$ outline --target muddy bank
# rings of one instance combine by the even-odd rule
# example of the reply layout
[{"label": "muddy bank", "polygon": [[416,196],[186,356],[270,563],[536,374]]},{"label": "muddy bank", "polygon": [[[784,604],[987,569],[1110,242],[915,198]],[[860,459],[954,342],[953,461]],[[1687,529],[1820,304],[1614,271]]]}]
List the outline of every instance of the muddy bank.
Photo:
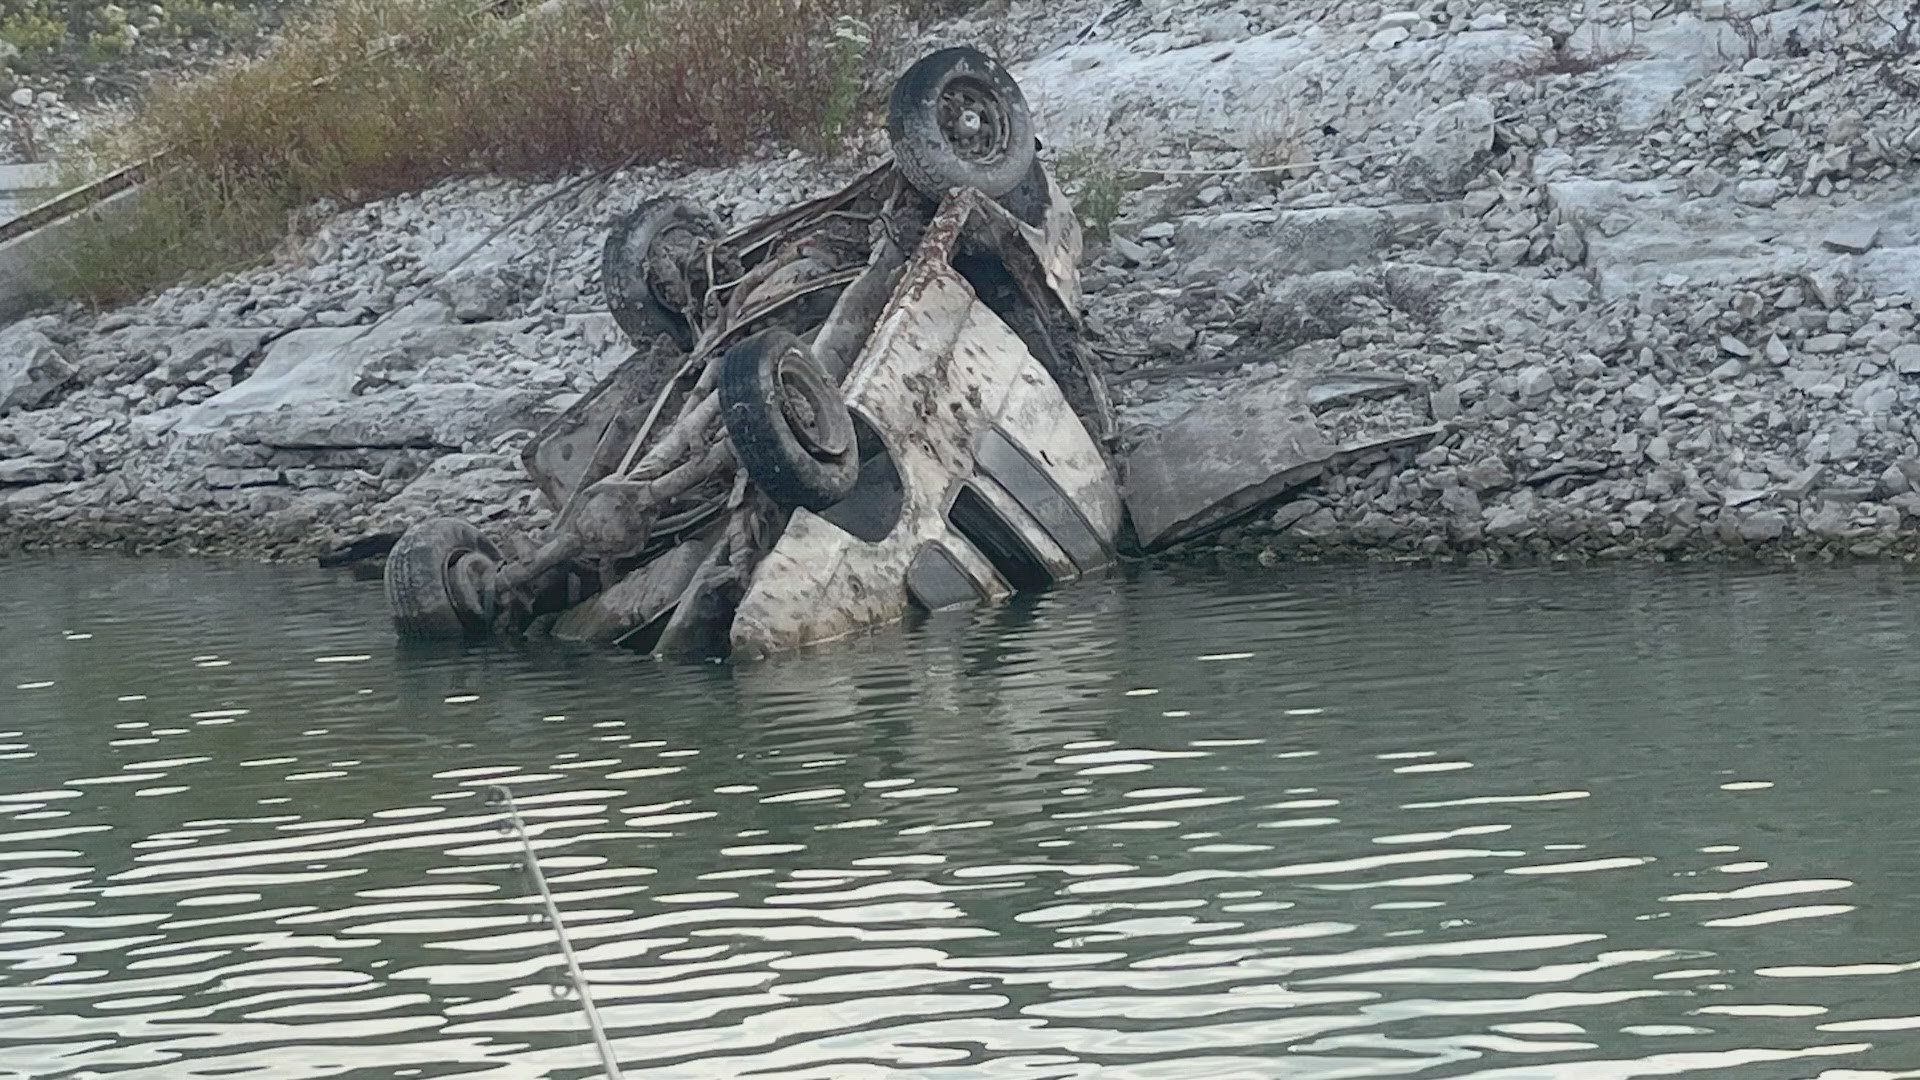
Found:
[{"label": "muddy bank", "polygon": [[[1364,447],[1410,431],[1428,434],[1390,448],[1329,456],[1231,527],[1185,550],[1254,558],[1907,557],[1920,547],[1920,334],[1920,73],[1898,4],[1716,3],[1665,15],[1580,3],[1431,3],[1399,9],[1344,1],[1314,4],[1003,5],[941,32],[943,40],[1004,41],[1040,118],[1047,159],[1078,193],[1095,232],[1084,274],[1089,320],[1132,450],[1215,404],[1309,372],[1384,380],[1395,388],[1315,415],[1330,446]],[[598,248],[612,216],[654,193],[686,194],[735,224],[837,188],[884,147],[877,137],[867,158],[826,164],[783,153],[720,171],[635,170],[533,207],[557,187],[469,181],[327,217],[265,267],[105,313],[53,312],[0,330],[0,545],[108,545],[305,559],[437,514],[537,527],[546,513],[518,466],[518,447],[631,350],[599,303]],[[1257,423],[1221,438],[1257,441],[1274,428]]]}]

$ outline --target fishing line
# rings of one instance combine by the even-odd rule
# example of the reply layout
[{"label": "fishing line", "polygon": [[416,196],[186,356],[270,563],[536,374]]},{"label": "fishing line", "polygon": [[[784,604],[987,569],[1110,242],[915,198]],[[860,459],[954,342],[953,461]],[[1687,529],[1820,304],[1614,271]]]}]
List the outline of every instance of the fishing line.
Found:
[{"label": "fishing line", "polygon": [[510,790],[504,786],[494,785],[489,787],[486,797],[488,804],[503,807],[506,817],[501,824],[503,830],[517,835],[524,853],[524,866],[544,905],[546,917],[554,929],[570,979],[579,998],[608,1080],[624,1080],[590,991],[589,986],[568,937],[558,908],[542,872],[528,832]]}]

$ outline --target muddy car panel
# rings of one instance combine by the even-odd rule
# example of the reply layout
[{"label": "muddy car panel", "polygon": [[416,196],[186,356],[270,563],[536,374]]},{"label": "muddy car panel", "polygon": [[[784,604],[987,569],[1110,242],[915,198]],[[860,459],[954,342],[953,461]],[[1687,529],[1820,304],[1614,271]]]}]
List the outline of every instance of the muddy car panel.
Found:
[{"label": "muddy car panel", "polygon": [[[1045,497],[1038,485],[1044,483],[1058,493],[1054,513],[1076,517],[1079,532],[1088,532],[1105,542],[1120,530],[1124,509],[1105,458],[1093,441],[1047,438],[1036,445],[1021,433],[1049,432],[1065,423],[1082,423],[1044,369],[1023,368],[1019,382],[1011,387],[1004,412],[995,433],[983,434],[975,453],[986,471],[1028,505]],[[1020,457],[1020,462],[1008,461],[1010,454],[999,452],[1001,445]],[[1061,528],[1048,530],[1058,535],[1072,526],[1063,524]]]},{"label": "muddy car panel", "polygon": [[1042,230],[1021,224],[1021,230],[1039,259],[1047,283],[1068,311],[1077,316],[1082,308],[1079,268],[1083,255],[1084,240],[1077,216],[1055,180],[1048,175],[1050,197],[1056,209],[1048,214]]},{"label": "muddy car panel", "polygon": [[[958,576],[983,598],[1071,579],[1109,560],[1122,512],[1110,465],[1043,365],[950,262],[954,243],[978,205],[962,194],[942,208],[875,332],[844,383],[847,403],[862,425],[881,442],[899,484],[897,517],[885,533],[866,540],[831,520],[836,512],[795,511],[782,537],[764,557],[734,615],[730,642],[736,655],[765,655],[832,639],[905,617],[914,605],[914,581],[945,602],[959,595]],[[1045,234],[1032,231],[1025,243],[1039,243]],[[876,454],[862,469],[882,467]]]}]

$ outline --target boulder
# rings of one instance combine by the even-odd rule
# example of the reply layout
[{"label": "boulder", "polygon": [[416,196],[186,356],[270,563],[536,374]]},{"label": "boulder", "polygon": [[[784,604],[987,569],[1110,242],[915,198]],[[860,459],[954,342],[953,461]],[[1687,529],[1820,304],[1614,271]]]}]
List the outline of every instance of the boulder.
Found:
[{"label": "boulder", "polygon": [[74,375],[75,368],[62,351],[39,327],[40,320],[31,320],[0,331],[0,415],[39,406]]},{"label": "boulder", "polygon": [[1287,491],[1315,479],[1337,451],[1315,423],[1302,382],[1278,378],[1206,401],[1145,440],[1126,460],[1124,495],[1140,545],[1154,551],[1224,524]]},{"label": "boulder", "polygon": [[525,264],[502,255],[487,261],[475,261],[453,271],[439,284],[439,294],[459,321],[468,323],[497,321],[531,297],[538,283]]},{"label": "boulder", "polygon": [[1419,134],[1395,168],[1394,185],[1403,195],[1418,199],[1459,197],[1483,168],[1494,144],[1495,111],[1489,99],[1476,95],[1439,108],[1423,118]]}]

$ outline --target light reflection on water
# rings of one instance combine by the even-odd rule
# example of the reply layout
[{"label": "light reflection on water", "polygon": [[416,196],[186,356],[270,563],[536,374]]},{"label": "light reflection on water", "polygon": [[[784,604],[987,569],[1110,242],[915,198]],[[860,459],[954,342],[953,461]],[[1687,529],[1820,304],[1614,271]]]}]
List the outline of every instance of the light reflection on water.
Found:
[{"label": "light reflection on water", "polygon": [[1759,573],[1630,569],[1489,573],[1295,569],[1254,576],[1162,572],[1092,584],[1011,608],[967,613],[785,661],[735,667],[493,649],[417,657],[389,645],[377,586],[304,570],[88,559],[0,562],[0,1077],[597,1076],[577,1004],[552,992],[559,958],[485,788],[511,784],[629,1077],[1354,1077],[1597,1078],[1669,1075],[1886,1079],[1920,1071],[1920,850],[1910,810],[1919,755],[1916,580],[1895,568]]}]

